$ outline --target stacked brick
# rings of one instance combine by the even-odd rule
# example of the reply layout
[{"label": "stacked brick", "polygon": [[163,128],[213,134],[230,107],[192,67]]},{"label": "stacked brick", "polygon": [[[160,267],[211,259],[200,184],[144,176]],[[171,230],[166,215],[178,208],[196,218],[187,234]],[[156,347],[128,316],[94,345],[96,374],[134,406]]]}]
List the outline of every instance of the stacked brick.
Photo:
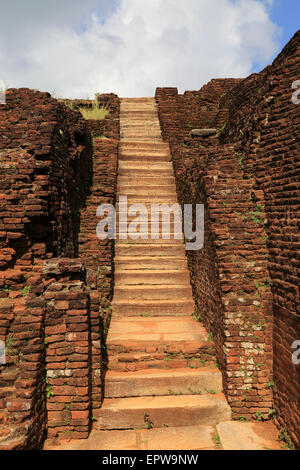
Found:
[{"label": "stacked brick", "polygon": [[[216,91],[216,112],[193,115],[193,109],[200,109],[199,102],[187,110],[181,96],[176,97],[176,89],[158,89],[156,94],[165,140],[170,140],[178,195],[181,203],[196,202],[206,204],[205,245],[203,251],[188,254],[195,297],[200,314],[213,333],[224,378],[224,387],[236,416],[253,416],[260,420],[276,414],[276,421],[289,435],[295,445],[299,448],[299,398],[300,392],[299,365],[292,363],[292,342],[299,339],[299,267],[297,261],[299,249],[299,167],[299,109],[292,101],[292,83],[299,79],[300,35],[298,31],[273,64],[258,74],[253,74],[247,79],[234,81],[221,93]],[[189,125],[196,127],[216,127],[220,138],[190,138]],[[203,95],[214,86],[212,81],[198,93]],[[271,390],[275,393],[273,402]]]},{"label": "stacked brick", "polygon": [[[242,159],[232,146],[210,148],[206,160],[206,174],[203,178],[209,222],[208,235],[211,231],[215,252],[215,260],[218,270],[218,282],[222,308],[214,310],[212,306],[213,298],[208,304],[202,287],[210,289],[209,283],[199,288],[195,282],[195,291],[199,304],[199,311],[202,308],[204,318],[208,319],[209,327],[215,337],[223,374],[224,388],[235,418],[248,418],[268,419],[272,408],[272,392],[267,386],[272,380],[272,331],[273,323],[269,273],[267,267],[267,259],[264,204],[261,192],[255,190],[253,178],[244,178]],[[207,261],[208,255],[204,262],[191,254],[191,266],[194,271],[200,266],[199,278],[208,279],[201,272]],[[205,247],[201,256],[208,254]]]},{"label": "stacked brick", "polygon": [[[272,392],[266,385],[272,381],[272,353],[271,348],[272,326],[272,310],[270,304],[270,282],[266,264],[266,247],[264,227],[265,218],[262,194],[255,190],[254,180],[244,173],[243,156],[238,154],[232,146],[218,146],[218,137],[192,139],[190,135],[190,126],[197,128],[209,128],[221,114],[218,103],[211,104],[207,122],[204,121],[205,115],[194,114],[193,109],[202,109],[202,104],[212,103],[213,96],[222,101],[229,87],[241,82],[229,79],[228,84],[224,81],[211,81],[199,94],[198,101],[192,107],[191,100],[198,95],[194,92],[190,94],[186,109],[180,100],[176,103],[174,89],[168,99],[168,90],[158,90],[157,96],[162,126],[170,139],[178,195],[180,203],[205,204],[206,211],[205,224],[205,241],[203,250],[187,252],[194,295],[198,313],[214,336],[219,363],[223,374],[224,388],[235,417],[248,419],[255,416],[259,419],[268,419],[272,404]],[[179,117],[172,125],[172,111],[177,107],[179,116],[181,110],[184,117],[181,130],[177,130],[180,123]],[[184,121],[190,112],[190,120]],[[216,87],[215,96],[212,90]],[[222,93],[221,82],[224,88]]]},{"label": "stacked brick", "polygon": [[[96,229],[100,219],[96,217],[97,208],[102,204],[115,204],[117,185],[117,170],[119,135],[119,124],[113,139],[108,137],[103,139],[94,138],[93,163],[93,183],[90,189],[90,194],[86,202],[86,206],[81,215],[81,229],[79,239],[79,254],[87,269],[87,277],[91,292],[91,346],[92,368],[92,393],[93,409],[100,407],[103,399],[103,382],[107,359],[105,345],[105,338],[108,330],[111,312],[111,303],[113,291],[113,274],[114,240],[101,240],[97,237]],[[109,116],[113,123],[110,128],[118,122],[119,106]]]},{"label": "stacked brick", "polygon": [[246,171],[254,177],[257,187],[263,194],[267,219],[268,253],[268,264],[272,285],[274,320],[273,350],[274,354],[274,401],[278,426],[286,431],[296,446],[300,448],[300,414],[299,407],[300,385],[300,365],[292,362],[293,342],[300,340],[299,296],[300,275],[299,256],[300,240],[299,236],[300,180],[299,158],[300,106],[292,102],[292,95],[296,90],[292,88],[293,82],[300,79],[299,61],[300,57],[300,32],[298,31],[274,62],[259,74],[254,74],[242,82],[239,87],[232,90],[230,99],[229,120],[223,132],[222,142],[235,142],[238,150],[245,154],[244,160]]},{"label": "stacked brick", "polygon": [[91,342],[90,333],[90,306],[89,291],[86,285],[85,269],[80,259],[58,258],[44,262],[43,271],[48,285],[44,293],[44,298],[46,307],[45,316],[46,373],[47,416],[48,438],[84,438],[88,437],[91,421],[91,379],[90,346]]},{"label": "stacked brick", "polygon": [[[25,449],[38,448],[41,444],[45,436],[46,426],[46,410],[44,356],[44,302],[41,296],[43,289],[42,277],[37,271],[27,276],[26,283],[26,289],[21,287],[25,281],[24,276],[16,271],[0,273],[5,276],[12,298],[3,299],[0,303],[0,313],[1,337],[6,341],[6,363],[0,376],[0,449]],[[21,296],[17,295],[21,288]]]},{"label": "stacked brick", "polygon": [[45,355],[44,333],[45,303],[43,296],[45,282],[42,270],[43,260],[62,255],[74,257],[78,249],[79,213],[90,184],[92,155],[90,138],[85,122],[79,113],[71,111],[62,104],[51,98],[49,94],[25,89],[11,89],[7,91],[6,104],[0,106],[0,172],[2,176],[0,186],[0,339],[6,343],[6,363],[0,369],[0,448],[36,448],[43,439],[46,426]]}]

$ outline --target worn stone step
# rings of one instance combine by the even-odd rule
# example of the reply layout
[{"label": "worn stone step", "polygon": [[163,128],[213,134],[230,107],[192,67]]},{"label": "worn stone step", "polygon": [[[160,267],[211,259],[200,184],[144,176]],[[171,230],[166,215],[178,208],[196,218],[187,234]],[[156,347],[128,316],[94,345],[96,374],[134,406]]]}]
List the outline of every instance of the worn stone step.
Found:
[{"label": "worn stone step", "polygon": [[157,138],[161,138],[161,134],[159,129],[154,127],[147,127],[143,128],[139,127],[134,128],[136,129],[129,128],[131,129],[127,129],[125,128],[120,130],[121,139],[123,137],[142,137],[144,136],[148,138],[150,137]]},{"label": "worn stone step", "polygon": [[179,299],[175,300],[118,300],[113,300],[113,311],[115,316],[119,316],[134,317],[132,316],[142,317],[151,316],[149,317],[178,316],[185,316],[193,313],[195,308],[193,300],[183,299]]},{"label": "worn stone step", "polygon": [[[164,243],[167,245],[183,245],[183,237],[181,233],[174,233],[170,230],[169,232],[158,233],[158,238],[151,238],[151,233],[141,232],[136,231],[136,233],[132,231],[126,234],[124,232],[121,239],[118,235],[117,242],[121,245],[145,245],[149,248],[153,245],[160,245]],[[126,239],[122,238],[126,235]],[[163,239],[162,234],[164,237]]]},{"label": "worn stone step", "polygon": [[148,300],[152,299],[161,300],[171,300],[175,298],[185,298],[192,295],[192,290],[190,286],[172,285],[146,286],[115,286],[115,300],[125,300],[123,299],[132,300],[137,299],[144,300]]},{"label": "worn stone step", "polygon": [[[139,429],[100,431],[93,429],[88,439],[78,440],[60,441],[53,446],[48,441],[45,443],[44,450],[67,450],[71,451],[78,450],[86,451],[91,450],[106,450],[110,451],[117,450],[180,450],[215,450],[215,445],[212,437],[215,433],[213,426],[199,425],[195,426],[168,427],[149,429]],[[187,463],[190,456],[186,455]]]},{"label": "worn stone step", "polygon": [[[149,118],[139,119],[140,118],[135,119],[131,117],[132,118],[122,118],[122,119],[120,123],[120,131],[125,130],[132,131],[132,132],[137,129],[140,129],[148,131],[152,129],[154,129],[160,132],[160,124],[158,118],[153,116],[149,116]],[[137,109],[133,109],[133,111],[146,111],[146,109],[141,109],[135,108]],[[152,111],[150,108],[147,110]]]},{"label": "worn stone step", "polygon": [[195,309],[194,301],[192,299],[160,300],[133,300],[135,301],[122,300],[118,301],[114,299],[112,305],[114,318],[121,316],[132,317],[148,317],[181,316],[185,316],[193,313]]},{"label": "worn stone step", "polygon": [[[201,369],[204,366],[215,367],[213,357],[215,350],[212,352],[206,350],[205,345],[201,344],[194,357],[187,353],[178,353],[171,357],[170,357],[168,352],[154,353],[137,352],[119,353],[112,350],[107,365],[108,370],[126,373],[143,370],[148,371],[160,369],[164,371],[180,369],[193,370]],[[166,345],[166,348],[170,348],[172,345]]]},{"label": "worn stone step", "polygon": [[154,153],[150,155],[148,152],[139,153],[141,154],[135,153],[127,153],[123,152],[125,153],[120,153],[119,157],[119,161],[128,161],[138,162],[154,162],[158,161],[165,162],[171,161],[171,157],[169,153],[164,154]]},{"label": "worn stone step", "polygon": [[159,142],[142,142],[140,141],[136,142],[134,141],[130,142],[126,142],[120,141],[120,151],[126,150],[147,151],[156,151],[161,152],[166,151],[170,152],[170,148],[168,143],[163,142],[157,143]]},{"label": "worn stone step", "polygon": [[115,266],[119,269],[133,270],[146,269],[155,269],[158,265],[160,270],[179,269],[187,269],[187,262],[184,256],[176,258],[177,257],[162,257],[158,256],[154,257],[150,257],[125,256],[124,257],[116,256],[114,260]]},{"label": "worn stone step", "polygon": [[[142,195],[138,194],[134,195],[133,194],[129,195],[125,193],[125,194],[121,192],[120,191],[119,196],[127,196],[127,202],[129,207],[129,205],[138,204],[166,204],[171,206],[174,204],[178,204],[177,196],[175,192],[173,195],[163,194],[158,194]],[[119,206],[118,202],[116,206],[119,210]]]},{"label": "worn stone step", "polygon": [[222,421],[230,419],[231,412],[230,408],[222,394],[212,396],[208,395],[195,395],[149,397],[110,399],[104,399],[101,410],[94,413],[97,420],[95,424],[95,428],[100,430],[111,429],[132,429],[149,427],[156,428],[182,426],[191,426],[203,424],[208,425],[215,425]]},{"label": "worn stone step", "polygon": [[[131,177],[129,178],[135,177],[136,179],[141,176],[142,178],[149,177],[153,177],[157,180],[156,178],[171,177],[173,176],[173,170],[168,167],[163,168],[158,166],[158,164],[150,166],[141,165],[140,167],[136,166],[128,166],[127,162],[119,162],[127,165],[127,166],[120,166],[118,174],[120,177]],[[169,163],[164,163],[165,166]]]},{"label": "worn stone step", "polygon": [[137,119],[143,119],[148,120],[157,117],[157,115],[156,110],[124,110],[120,112],[120,121],[125,118],[125,119],[129,119],[131,118],[136,120]]},{"label": "worn stone step", "polygon": [[173,167],[171,162],[148,162],[150,163],[144,162],[140,163],[128,162],[120,162],[119,165],[119,170],[121,169],[126,170],[124,169],[137,170],[148,170],[150,169],[154,171],[157,170],[168,170],[173,173]]},{"label": "worn stone step", "polygon": [[156,196],[158,194],[165,196],[176,197],[176,189],[175,185],[171,184],[167,185],[160,185],[148,186],[142,185],[134,187],[130,184],[119,183],[118,188],[118,196],[122,194],[128,196],[134,195],[135,197],[140,196],[148,196],[152,195]]},{"label": "worn stone step", "polygon": [[[157,269],[145,270],[146,269],[133,270],[121,269],[118,267],[115,271],[114,275],[115,281],[115,286],[128,285],[153,285],[166,284],[170,285],[174,284],[189,285],[190,281],[188,269],[182,270],[161,270]],[[155,267],[158,268],[159,264]]]},{"label": "worn stone step", "polygon": [[250,423],[234,421],[222,421],[217,426],[217,430],[223,450],[265,450],[267,449],[278,450],[282,449],[280,442],[277,437],[278,435],[278,431],[272,423]]},{"label": "worn stone step", "polygon": [[140,137],[144,136],[148,138],[151,137],[157,137],[161,138],[161,136],[159,128],[156,128],[152,126],[153,127],[144,127],[146,128],[139,127],[127,129],[128,128],[126,128],[120,130],[121,139],[124,135],[125,139],[127,137],[135,136]]},{"label": "worn stone step", "polygon": [[162,185],[175,185],[175,180],[174,175],[162,175],[158,174],[157,176],[150,176],[118,175],[118,184],[133,186],[141,186],[149,188],[154,184],[161,186]]},{"label": "worn stone step", "polygon": [[131,243],[120,243],[118,240],[115,245],[115,254],[118,256],[133,256],[131,257],[140,256],[158,256],[163,258],[165,256],[171,256],[176,257],[179,255],[185,255],[185,245],[181,243],[164,243],[151,244]]},{"label": "worn stone step", "polygon": [[120,99],[121,101],[121,105],[128,103],[150,103],[155,104],[156,102],[155,98],[153,97],[124,97]]},{"label": "worn stone step", "polygon": [[131,146],[127,145],[127,146],[122,145],[119,149],[119,154],[120,156],[125,155],[135,155],[138,157],[146,155],[153,156],[170,156],[170,150],[168,146],[163,147],[159,146],[145,146],[141,144],[138,148],[136,145]]},{"label": "worn stone step", "polygon": [[163,370],[159,369],[155,370],[144,370],[133,372],[122,373],[114,371],[107,371],[105,378],[105,398],[135,397],[139,396],[186,395],[199,395],[207,393],[207,390],[218,393],[222,391],[222,376],[220,370],[207,367],[200,369],[183,369]]},{"label": "worn stone step", "polygon": [[125,138],[124,135],[122,138],[124,142],[128,141],[129,142],[133,141],[131,140],[144,142],[147,141],[152,142],[156,140],[157,141],[159,142],[162,141],[161,138],[161,136],[159,136],[153,137],[155,136],[149,137],[145,137],[144,135],[139,137],[137,136],[129,136]]},{"label": "worn stone step", "polygon": [[[107,338],[107,344],[124,342],[124,344],[128,342],[146,342],[153,341],[155,344],[154,350],[160,350],[156,343],[160,345],[167,343],[180,341],[192,343],[191,352],[195,352],[194,348],[197,347],[196,342],[206,342],[211,345],[206,329],[195,319],[190,316],[186,316],[181,318],[174,317],[162,318],[126,318],[112,319],[109,332]],[[158,286],[156,290],[161,289]],[[176,345],[176,352],[178,350]],[[163,346],[161,347],[165,350]]]}]

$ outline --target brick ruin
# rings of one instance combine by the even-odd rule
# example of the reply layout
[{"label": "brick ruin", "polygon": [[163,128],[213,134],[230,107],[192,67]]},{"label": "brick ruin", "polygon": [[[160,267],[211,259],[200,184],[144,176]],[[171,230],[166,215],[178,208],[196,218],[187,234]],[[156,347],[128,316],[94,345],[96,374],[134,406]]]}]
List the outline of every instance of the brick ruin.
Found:
[{"label": "brick ruin", "polygon": [[[0,105],[0,288],[0,339],[6,343],[6,365],[0,365],[0,449],[40,449],[45,438],[87,438],[91,430],[94,410],[101,408],[106,359],[105,338],[109,325],[113,287],[114,241],[100,241],[96,235],[96,208],[103,203],[116,204],[120,100],[115,94],[97,95],[97,103],[111,111],[103,120],[85,120],[76,108],[92,106],[89,100],[54,100],[49,94],[26,89],[8,89],[5,105]],[[187,253],[197,317],[204,323],[214,339],[219,367],[223,375],[223,387],[235,419],[274,419],[279,429],[284,429],[296,447],[300,447],[300,366],[292,363],[292,343],[300,338],[299,315],[299,146],[300,124],[299,107],[292,102],[292,83],[299,79],[300,35],[299,30],[271,65],[245,79],[214,79],[199,90],[179,95],[176,88],[159,88],[155,91],[163,139],[170,144],[179,203],[205,204],[205,241],[203,249]]]}]

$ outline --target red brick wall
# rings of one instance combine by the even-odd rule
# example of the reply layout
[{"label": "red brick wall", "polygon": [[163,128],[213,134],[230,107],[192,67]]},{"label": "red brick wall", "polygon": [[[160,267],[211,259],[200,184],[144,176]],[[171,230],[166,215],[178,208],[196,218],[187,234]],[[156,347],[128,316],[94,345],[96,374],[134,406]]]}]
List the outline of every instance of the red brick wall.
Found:
[{"label": "red brick wall", "polygon": [[[171,143],[171,150],[175,173],[177,191],[180,203],[205,203],[205,241],[203,250],[187,252],[193,290],[198,314],[214,336],[219,364],[223,374],[224,390],[236,418],[267,417],[272,407],[272,391],[265,386],[272,381],[272,353],[271,348],[272,326],[269,279],[266,263],[266,249],[264,225],[264,207],[261,194],[256,191],[254,180],[245,175],[241,156],[233,146],[218,146],[218,135],[206,138],[193,138],[190,134],[191,128],[208,128],[217,120],[222,124],[220,104],[229,88],[241,81],[211,81],[202,90],[176,98],[176,92],[172,89],[158,90],[157,95],[161,123],[165,134]],[[209,103],[208,115],[199,112]],[[260,207],[258,221],[255,215],[256,207],[259,203]],[[174,126],[171,119],[174,109],[176,114]]]},{"label": "red brick wall", "polygon": [[253,174],[258,190],[263,191],[267,221],[268,249],[268,265],[272,285],[274,320],[273,351],[274,355],[274,401],[278,426],[286,429],[296,446],[300,448],[300,414],[299,407],[300,385],[300,365],[292,364],[292,343],[300,338],[299,295],[299,259],[300,239],[299,235],[300,181],[299,156],[300,152],[299,138],[300,132],[300,106],[292,103],[292,83],[300,78],[300,32],[299,30],[271,66],[267,67],[261,74],[251,76],[242,82],[236,89],[232,90],[230,98],[229,120],[222,137],[222,142],[237,142],[238,150],[244,151],[246,171]]},{"label": "red brick wall", "polygon": [[78,112],[71,111],[62,104],[51,98],[49,94],[25,89],[9,89],[7,93],[6,105],[0,105],[0,171],[1,175],[0,190],[0,339],[6,342],[6,363],[0,371],[0,448],[37,448],[43,439],[46,425],[45,358],[44,329],[46,304],[43,295],[45,283],[41,269],[44,260],[60,255],[75,257],[78,249],[79,214],[89,188],[91,177],[91,139],[84,120]]},{"label": "red brick wall", "polygon": [[[158,89],[156,94],[164,137],[171,145],[178,195],[181,202],[203,202],[206,208],[205,243],[202,251],[188,253],[193,288],[198,311],[207,325],[213,333],[224,380],[224,388],[236,417],[242,415],[268,419],[268,409],[276,409],[276,423],[287,432],[298,448],[300,427],[299,406],[300,387],[299,366],[292,363],[292,342],[300,338],[299,315],[299,267],[297,263],[299,248],[299,108],[291,102],[293,81],[299,80],[299,50],[300,33],[298,32],[274,62],[259,74],[254,74],[246,79],[228,83],[228,87],[213,93],[214,81],[186,98],[187,94],[178,97],[176,89]],[[217,127],[219,135],[207,138],[191,138],[190,128]],[[205,96],[208,90],[212,90],[209,101],[210,108],[206,114],[203,106],[208,102]],[[258,355],[253,355],[258,345],[261,349]],[[244,298],[243,304],[239,305],[240,297]],[[250,385],[252,389],[242,393]]]},{"label": "red brick wall", "polygon": [[91,342],[90,293],[86,283],[86,275],[84,266],[80,259],[61,258],[53,259],[45,262],[43,268],[46,284],[43,296],[45,300],[45,336],[44,340],[46,347],[46,381],[48,438],[87,438],[91,428],[92,418],[91,381]]}]

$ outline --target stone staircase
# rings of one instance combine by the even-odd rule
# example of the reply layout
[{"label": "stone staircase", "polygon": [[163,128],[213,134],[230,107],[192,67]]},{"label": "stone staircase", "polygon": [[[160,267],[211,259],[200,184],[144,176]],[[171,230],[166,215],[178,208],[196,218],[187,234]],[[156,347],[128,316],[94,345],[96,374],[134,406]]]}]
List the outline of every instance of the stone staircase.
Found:
[{"label": "stone staircase", "polygon": [[[214,346],[205,329],[193,316],[194,306],[182,234],[174,240],[174,223],[168,234],[159,222],[159,239],[118,239],[122,232],[119,227],[115,250],[115,282],[112,319],[107,339],[108,367],[105,380],[105,398],[101,409],[97,413],[94,427],[99,433],[99,440],[104,439],[106,430],[117,430],[116,439],[124,439],[130,449],[127,438],[134,432],[138,443],[140,433],[146,433],[141,439],[145,446],[136,444],[138,448],[156,449],[160,441],[159,449],[193,449],[214,448],[212,437],[215,431],[213,427],[222,421],[230,420],[231,412],[222,391],[221,373],[216,366]],[[155,101],[151,98],[122,100],[120,120],[121,130],[118,183],[118,196],[127,196],[129,205],[143,202],[149,210],[151,203],[175,204],[177,200],[173,170],[168,144],[162,142]],[[151,214],[144,216],[143,221],[150,226]],[[140,227],[141,234],[150,236],[147,228]],[[118,216],[123,209],[117,205]],[[169,235],[171,239],[163,239],[164,235]],[[132,221],[136,214],[127,220]]]},{"label": "stone staircase", "polygon": [[[171,239],[163,239],[164,229],[160,223],[160,236],[156,239],[122,239],[123,229],[119,226],[115,249],[115,282],[112,317],[106,343],[106,354],[108,361],[105,380],[104,399],[101,409],[94,410],[93,429],[87,440],[60,441],[56,446],[45,444],[45,450],[211,450],[215,449],[234,450],[281,448],[276,441],[273,427],[268,427],[266,423],[245,423],[231,420],[231,410],[222,391],[222,377],[217,365],[214,345],[206,330],[193,315],[195,307],[192,295],[182,234],[174,240],[174,225],[170,230]],[[128,196],[128,205],[144,202],[148,209],[152,203],[164,202],[169,204],[177,201],[173,171],[168,144],[162,142],[155,101],[151,98],[123,99],[121,103],[121,134],[118,181],[118,196]],[[148,227],[139,227],[143,236],[149,234]],[[150,223],[150,215],[144,214],[141,220]],[[125,208],[117,204],[118,216]],[[135,218],[135,214],[128,218],[129,223]]]}]

